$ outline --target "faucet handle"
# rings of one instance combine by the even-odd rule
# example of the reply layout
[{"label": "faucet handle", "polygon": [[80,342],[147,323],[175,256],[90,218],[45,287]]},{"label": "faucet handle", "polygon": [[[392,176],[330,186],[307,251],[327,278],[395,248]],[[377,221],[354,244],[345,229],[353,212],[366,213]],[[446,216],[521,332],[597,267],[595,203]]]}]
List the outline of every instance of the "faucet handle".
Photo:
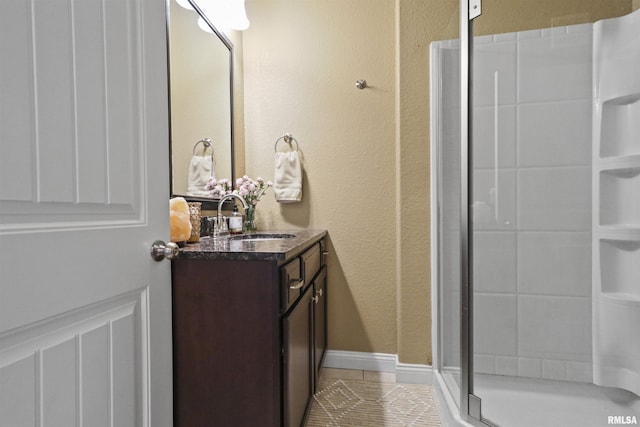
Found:
[{"label": "faucet handle", "polygon": [[218,226],[218,231],[221,233],[227,233],[228,231],[227,221],[227,217],[223,216],[217,218],[219,223]]},{"label": "faucet handle", "polygon": [[215,215],[211,217],[207,217],[209,236],[212,237],[217,237],[218,233],[218,219]]}]

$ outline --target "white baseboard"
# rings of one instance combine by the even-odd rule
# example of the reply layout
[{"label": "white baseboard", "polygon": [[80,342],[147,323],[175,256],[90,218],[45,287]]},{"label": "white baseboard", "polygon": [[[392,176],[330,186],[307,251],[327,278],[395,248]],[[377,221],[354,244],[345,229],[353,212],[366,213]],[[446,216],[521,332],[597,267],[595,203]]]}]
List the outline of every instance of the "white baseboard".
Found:
[{"label": "white baseboard", "polygon": [[405,364],[397,362],[396,365],[396,382],[400,383],[425,384],[433,384],[433,373],[432,366],[428,365],[412,364]]},{"label": "white baseboard", "polygon": [[327,350],[324,360],[323,366],[327,368],[366,370],[382,372],[390,372],[396,374],[396,382],[401,383],[427,384],[431,385],[433,382],[433,371],[431,366],[419,364],[410,364],[400,363],[395,354],[373,353],[347,351]]},{"label": "white baseboard", "polygon": [[384,372],[396,372],[396,355],[379,353],[373,353],[346,351],[327,350],[326,352],[323,366],[329,368],[365,370]]}]

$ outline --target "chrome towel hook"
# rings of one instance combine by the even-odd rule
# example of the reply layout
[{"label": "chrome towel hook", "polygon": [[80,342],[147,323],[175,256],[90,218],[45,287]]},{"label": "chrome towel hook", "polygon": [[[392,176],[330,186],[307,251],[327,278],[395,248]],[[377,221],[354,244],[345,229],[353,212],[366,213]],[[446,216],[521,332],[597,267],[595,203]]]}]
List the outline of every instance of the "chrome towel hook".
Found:
[{"label": "chrome towel hook", "polygon": [[295,151],[299,151],[299,145],[296,139],[290,133],[286,133],[286,134],[277,139],[274,146],[274,149],[277,153],[277,147],[278,143],[280,140],[284,140],[284,142],[290,145],[293,152],[292,140],[294,142],[295,142],[296,147]]},{"label": "chrome towel hook", "polygon": [[213,160],[214,156],[214,151],[211,138],[202,138],[204,139],[200,140],[194,144],[192,153],[195,157],[197,147],[201,142],[204,146],[202,155],[204,156],[206,153],[207,148],[211,147],[211,152],[212,150],[211,156]]}]

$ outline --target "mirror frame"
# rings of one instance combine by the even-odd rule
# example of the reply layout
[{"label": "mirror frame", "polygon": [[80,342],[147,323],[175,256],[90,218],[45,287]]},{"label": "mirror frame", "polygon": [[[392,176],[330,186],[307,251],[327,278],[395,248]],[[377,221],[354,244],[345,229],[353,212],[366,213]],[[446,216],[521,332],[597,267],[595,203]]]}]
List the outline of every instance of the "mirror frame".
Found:
[{"label": "mirror frame", "polygon": [[[179,194],[174,194],[173,187],[173,138],[172,127],[171,94],[170,34],[171,30],[170,25],[170,2],[176,0],[166,0],[166,30],[168,91],[169,147],[169,179],[170,197],[182,197],[189,202],[198,202],[202,203],[201,210],[217,210],[218,206],[218,199],[190,196]],[[234,56],[233,45],[229,38],[223,32],[216,28],[204,12],[198,5],[195,0],[188,0],[195,11],[206,23],[210,27],[213,32],[229,51],[229,61],[228,65],[229,73],[230,124],[230,141],[231,175],[230,179],[233,185],[236,173],[235,162],[234,101],[234,89],[233,66]]]}]

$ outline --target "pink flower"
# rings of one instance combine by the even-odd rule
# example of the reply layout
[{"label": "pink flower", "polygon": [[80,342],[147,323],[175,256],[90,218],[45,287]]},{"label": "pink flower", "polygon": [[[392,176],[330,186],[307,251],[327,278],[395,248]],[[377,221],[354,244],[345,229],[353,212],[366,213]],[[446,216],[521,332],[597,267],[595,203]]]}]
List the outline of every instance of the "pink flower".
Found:
[{"label": "pink flower", "polygon": [[211,189],[211,196],[215,198],[220,198],[227,194],[233,193],[238,195],[244,199],[246,203],[251,206],[255,207],[262,196],[273,183],[270,181],[265,182],[262,177],[258,177],[254,180],[245,175],[241,178],[236,179],[235,184],[235,189],[232,189],[231,181],[226,178],[216,180],[212,178],[207,185],[208,186],[207,190]]}]

